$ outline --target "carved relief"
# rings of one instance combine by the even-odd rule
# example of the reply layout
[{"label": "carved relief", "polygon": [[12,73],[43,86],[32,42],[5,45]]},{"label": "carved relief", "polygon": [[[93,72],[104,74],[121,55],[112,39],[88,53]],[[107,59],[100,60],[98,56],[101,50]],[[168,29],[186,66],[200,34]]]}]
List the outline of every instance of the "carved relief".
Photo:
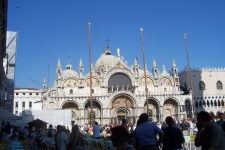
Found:
[{"label": "carved relief", "polygon": [[171,81],[170,80],[166,78],[162,78],[162,80],[161,78],[159,82],[160,84],[161,85],[172,85]]},{"label": "carved relief", "polygon": [[[154,83],[152,79],[150,78],[146,78],[147,85],[154,85]],[[145,78],[143,78],[139,80],[139,86],[145,85]]]},{"label": "carved relief", "polygon": [[133,107],[134,106],[133,101],[126,97],[119,97],[115,99],[112,103],[112,107],[115,107],[113,108],[118,107]]},{"label": "carved relief", "polygon": [[[93,78],[92,81],[92,85],[95,86],[100,86],[100,81],[97,79]],[[90,86],[90,79],[88,79],[84,82],[84,86]]]},{"label": "carved relief", "polygon": [[78,83],[75,79],[69,79],[65,81],[63,86],[66,87],[75,87],[79,84]]}]

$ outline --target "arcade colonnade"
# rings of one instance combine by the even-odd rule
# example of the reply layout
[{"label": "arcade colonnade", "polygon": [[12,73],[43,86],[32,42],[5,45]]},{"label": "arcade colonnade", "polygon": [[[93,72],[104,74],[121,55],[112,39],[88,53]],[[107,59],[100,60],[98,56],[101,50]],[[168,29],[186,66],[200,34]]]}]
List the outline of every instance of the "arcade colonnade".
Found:
[{"label": "arcade colonnade", "polygon": [[[140,97],[132,95],[128,91],[127,93],[119,92],[110,96],[106,99],[102,100],[101,97],[95,98],[93,100],[93,116],[94,120],[101,124],[107,124],[112,123],[116,124],[121,123],[120,121],[124,118],[128,119],[130,123],[136,123],[141,113],[147,112],[145,96]],[[160,97],[149,97],[148,102],[149,116],[153,122],[162,121],[168,116],[172,116],[176,120],[181,120],[182,118],[191,117],[193,113],[192,110],[191,100],[188,99],[184,100],[178,100],[175,95],[168,95],[164,100],[160,100]],[[60,109],[71,109],[72,113],[72,123],[76,123],[80,125],[84,125],[90,121],[91,109],[90,101],[86,100],[82,105],[75,100],[62,100]],[[174,96],[176,97],[169,97]]]}]

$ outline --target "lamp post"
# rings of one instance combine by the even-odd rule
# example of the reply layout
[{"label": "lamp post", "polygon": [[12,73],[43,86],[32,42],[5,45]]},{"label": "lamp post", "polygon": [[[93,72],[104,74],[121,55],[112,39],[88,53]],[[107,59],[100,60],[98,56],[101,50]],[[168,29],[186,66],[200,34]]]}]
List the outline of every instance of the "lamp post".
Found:
[{"label": "lamp post", "polygon": [[143,57],[144,69],[145,85],[146,99],[147,114],[149,115],[148,102],[148,90],[147,86],[146,71],[146,63],[145,59],[144,46],[144,39],[143,32],[143,28],[140,28],[141,37],[142,43],[142,53]]},{"label": "lamp post", "polygon": [[196,119],[196,112],[195,108],[194,93],[193,84],[192,79],[192,75],[190,65],[190,60],[188,50],[188,49],[187,34],[184,34],[184,38],[186,47],[186,52],[188,63],[188,68],[189,78],[189,82],[191,90],[192,97],[193,111],[194,115],[193,113],[194,119]]}]

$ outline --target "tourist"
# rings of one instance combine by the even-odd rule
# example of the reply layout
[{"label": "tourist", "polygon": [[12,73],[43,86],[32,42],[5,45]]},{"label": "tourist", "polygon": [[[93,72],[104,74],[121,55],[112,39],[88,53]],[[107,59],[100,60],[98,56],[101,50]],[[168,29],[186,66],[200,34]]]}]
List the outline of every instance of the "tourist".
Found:
[{"label": "tourist", "polygon": [[84,148],[83,134],[81,133],[78,126],[76,125],[75,124],[72,128],[72,132],[70,136],[69,145],[67,150],[83,150]]},{"label": "tourist", "polygon": [[[161,144],[163,139],[164,133],[156,124],[152,123],[149,122],[149,118],[147,114],[146,113],[142,113],[140,116],[138,121],[137,122],[137,126],[134,132],[133,139],[133,144],[135,149],[142,150],[157,150],[159,149],[159,145]],[[160,135],[159,136],[159,140],[157,140],[156,134]]]},{"label": "tourist", "polygon": [[53,128],[53,127],[50,123],[48,133],[48,138],[52,138],[53,136],[53,131],[54,133]]},{"label": "tourist", "polygon": [[66,130],[65,126],[62,126],[61,128],[61,132],[57,135],[56,140],[57,146],[57,150],[66,150],[69,143],[69,140],[67,135],[65,131],[66,131]]},{"label": "tourist", "polygon": [[57,150],[57,141],[56,140],[58,135],[60,134],[61,130],[61,125],[57,125],[57,126],[56,130],[57,128],[55,135],[55,146],[56,150]]},{"label": "tourist", "polygon": [[184,135],[188,135],[189,133],[189,129],[190,125],[186,120],[184,117],[180,125],[181,130]]},{"label": "tourist", "polygon": [[219,118],[220,120],[216,122],[218,125],[222,127],[223,123],[225,122],[224,118],[224,114],[223,113],[219,113]]},{"label": "tourist", "polygon": [[95,124],[93,128],[93,135],[95,139],[100,139],[101,138],[100,135],[100,131],[101,129],[99,125],[98,127],[98,122],[95,122]]},{"label": "tourist", "polygon": [[217,150],[225,150],[225,141],[223,129],[218,125],[210,121],[210,116],[208,112],[202,111],[198,113],[197,118],[197,123],[196,125],[198,129],[198,132],[195,139],[195,146],[197,147],[201,146],[202,150],[216,149]]},{"label": "tourist", "polygon": [[129,128],[127,119],[122,119],[121,127],[122,125],[127,131],[129,134]]},{"label": "tourist", "polygon": [[132,146],[128,144],[128,142],[130,139],[129,133],[127,131],[124,127],[120,126],[115,126],[117,127],[112,128],[111,132],[112,136],[111,134],[111,141],[112,139],[113,146],[117,148],[117,150],[133,150]]},{"label": "tourist", "polygon": [[180,129],[174,126],[174,121],[172,117],[170,116],[166,117],[166,120],[165,120],[168,126],[169,127],[167,127],[163,129],[164,133],[163,144],[163,149],[161,150],[172,150],[176,149],[177,150],[181,150],[182,148],[181,144],[184,143],[184,138],[182,133]]}]

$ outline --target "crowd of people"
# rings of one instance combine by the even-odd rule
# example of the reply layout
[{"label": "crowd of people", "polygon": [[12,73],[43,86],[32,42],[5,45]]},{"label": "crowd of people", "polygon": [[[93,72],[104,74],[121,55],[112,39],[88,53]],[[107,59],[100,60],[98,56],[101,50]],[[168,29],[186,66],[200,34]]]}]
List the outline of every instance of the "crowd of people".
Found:
[{"label": "crowd of people", "polygon": [[195,146],[197,147],[201,146],[203,150],[206,149],[210,149],[225,150],[225,142],[224,129],[225,125],[224,114],[220,113],[218,118],[214,115],[203,111],[198,113],[197,118],[197,124],[193,120],[183,119],[180,121],[176,121],[170,116],[166,117],[165,122],[149,122],[149,116],[145,113],[141,114],[137,122],[135,123],[129,123],[127,119],[122,120],[121,124],[109,124],[101,125],[96,122],[92,125],[90,124],[86,124],[83,126],[74,125],[70,131],[69,126],[58,125],[54,127],[50,124],[48,130],[43,130],[42,128],[34,129],[29,131],[27,125],[23,128],[17,128],[8,122],[5,123],[5,131],[0,133],[0,137],[1,141],[10,141],[11,139],[18,138],[18,140],[28,140],[28,148],[33,149],[35,145],[42,148],[42,149],[46,149],[46,143],[46,138],[51,139],[52,142],[47,144],[49,144],[57,150],[81,150],[85,149],[85,140],[84,136],[88,134],[89,136],[91,133],[93,139],[99,139],[106,138],[112,142],[114,147],[119,150],[160,150],[158,149],[167,150],[174,150],[172,149],[181,150],[182,148],[182,144],[185,142],[184,135],[191,135],[196,134],[195,142]]}]

